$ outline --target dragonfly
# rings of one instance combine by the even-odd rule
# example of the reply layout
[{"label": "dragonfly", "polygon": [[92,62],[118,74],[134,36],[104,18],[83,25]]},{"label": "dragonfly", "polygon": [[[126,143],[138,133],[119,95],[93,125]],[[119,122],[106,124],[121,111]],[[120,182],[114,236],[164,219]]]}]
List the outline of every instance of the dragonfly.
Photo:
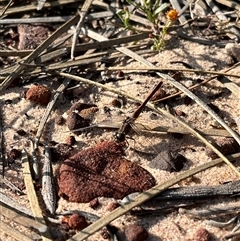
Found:
[{"label": "dragonfly", "polygon": [[116,141],[120,142],[124,141],[126,137],[132,129],[133,124],[135,121],[139,116],[143,110],[147,103],[153,96],[161,86],[162,84],[162,82],[159,82],[158,84],[151,92],[146,98],[143,102],[133,114],[131,117],[129,116],[126,117],[123,122],[121,126],[115,134],[114,134]]}]

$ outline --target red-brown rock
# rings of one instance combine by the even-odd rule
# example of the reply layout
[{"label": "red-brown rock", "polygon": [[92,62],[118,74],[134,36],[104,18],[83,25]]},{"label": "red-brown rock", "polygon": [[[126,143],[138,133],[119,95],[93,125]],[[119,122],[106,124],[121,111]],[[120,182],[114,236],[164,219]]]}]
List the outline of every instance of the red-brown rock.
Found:
[{"label": "red-brown rock", "polygon": [[48,88],[42,85],[34,85],[30,87],[26,93],[26,99],[27,99],[31,101],[35,102],[42,105],[46,105],[50,101],[51,95],[51,90]]},{"label": "red-brown rock", "polygon": [[130,225],[126,227],[125,232],[126,240],[129,241],[142,241],[147,240],[148,236],[148,233],[142,226],[134,224],[132,225]]},{"label": "red-brown rock", "polygon": [[120,200],[130,193],[144,191],[155,185],[155,180],[150,173],[138,165],[127,160],[122,157],[124,153],[123,148],[125,144],[123,143],[109,142],[105,141],[91,148],[86,149],[79,152],[62,163],[59,169],[58,185],[59,187],[59,195],[72,202],[89,202],[95,198],[103,196],[106,197],[112,197]]},{"label": "red-brown rock", "polygon": [[196,241],[209,241],[211,240],[211,236],[209,232],[205,229],[203,228],[199,228],[194,235],[194,236],[193,240]]},{"label": "red-brown rock", "polygon": [[81,230],[87,227],[88,225],[87,221],[86,221],[85,217],[82,216],[76,213],[74,214],[73,214],[69,217],[68,224],[70,227],[71,228],[77,230]]}]

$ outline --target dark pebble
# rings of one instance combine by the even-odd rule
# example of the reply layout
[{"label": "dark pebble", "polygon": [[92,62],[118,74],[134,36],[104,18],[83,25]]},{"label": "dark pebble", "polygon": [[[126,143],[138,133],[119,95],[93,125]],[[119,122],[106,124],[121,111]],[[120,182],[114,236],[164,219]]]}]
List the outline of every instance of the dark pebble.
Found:
[{"label": "dark pebble", "polygon": [[9,158],[13,159],[11,160],[16,160],[17,159],[21,156],[21,152],[20,151],[16,149],[11,149],[13,150],[10,150],[9,154]]}]

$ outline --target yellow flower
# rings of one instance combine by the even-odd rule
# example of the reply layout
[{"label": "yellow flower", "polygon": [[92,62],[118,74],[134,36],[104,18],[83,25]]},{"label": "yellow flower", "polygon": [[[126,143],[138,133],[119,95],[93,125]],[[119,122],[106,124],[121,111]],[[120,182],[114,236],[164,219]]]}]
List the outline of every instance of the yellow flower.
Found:
[{"label": "yellow flower", "polygon": [[178,18],[178,14],[177,10],[173,9],[172,9],[166,13],[166,16],[169,20],[174,21]]}]

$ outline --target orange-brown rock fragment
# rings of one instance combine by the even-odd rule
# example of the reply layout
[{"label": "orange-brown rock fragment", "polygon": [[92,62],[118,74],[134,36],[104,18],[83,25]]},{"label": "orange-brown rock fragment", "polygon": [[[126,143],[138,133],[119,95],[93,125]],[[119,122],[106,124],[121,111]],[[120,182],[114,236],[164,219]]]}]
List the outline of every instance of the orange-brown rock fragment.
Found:
[{"label": "orange-brown rock fragment", "polygon": [[51,95],[51,90],[48,88],[44,86],[40,85],[34,85],[30,87],[26,93],[26,99],[30,100],[31,101],[35,102],[42,105],[46,105],[50,101]]},{"label": "orange-brown rock fragment", "polygon": [[118,199],[122,199],[127,195],[134,192],[140,192],[148,189],[155,185],[155,180],[150,173],[138,165],[127,160],[122,157],[124,153],[123,146],[124,148],[124,143],[109,142],[105,141],[91,148],[86,149],[79,152],[62,163],[59,169],[58,186],[59,184],[59,195],[72,202],[88,202],[98,197],[112,197]]}]

